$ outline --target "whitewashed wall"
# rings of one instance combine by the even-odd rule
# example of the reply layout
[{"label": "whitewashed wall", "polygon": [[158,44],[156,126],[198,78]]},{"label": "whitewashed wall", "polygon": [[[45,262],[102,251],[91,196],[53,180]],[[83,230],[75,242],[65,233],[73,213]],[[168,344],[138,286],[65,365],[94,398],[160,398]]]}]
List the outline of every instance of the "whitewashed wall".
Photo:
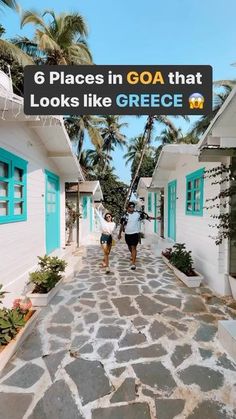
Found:
[{"label": "whitewashed wall", "polygon": [[[27,221],[10,223],[4,224],[0,224],[0,281],[6,290],[12,292],[11,296],[21,295],[20,294],[28,280],[28,272],[34,269],[37,262],[37,256],[45,255],[45,175],[44,170],[47,169],[60,176],[60,173],[47,156],[46,151],[37,135],[23,122],[9,123],[1,121],[0,124],[1,133],[0,138],[0,147],[28,161],[27,176]],[[65,202],[64,179],[60,178],[61,182],[60,187],[60,223],[61,247],[65,246]]]},{"label": "whitewashed wall", "polygon": [[[192,250],[192,254],[194,259],[196,269],[203,273],[205,280],[210,287],[220,294],[225,295],[230,294],[230,290],[227,277],[228,269],[228,247],[226,242],[220,246],[216,245],[213,239],[208,236],[213,235],[217,232],[208,226],[214,221],[210,217],[210,212],[204,208],[203,212],[203,216],[185,215],[186,195],[186,175],[187,175],[203,167],[207,170],[219,164],[217,163],[204,163],[198,162],[197,157],[187,155],[180,157],[177,163],[177,167],[175,171],[170,172],[168,181],[177,180],[176,224],[176,242],[185,243],[188,250]],[[219,185],[211,186],[211,180],[206,178],[204,181],[204,206],[207,198],[214,197],[217,193]],[[168,186],[166,183],[165,192],[165,237],[168,238]]]}]

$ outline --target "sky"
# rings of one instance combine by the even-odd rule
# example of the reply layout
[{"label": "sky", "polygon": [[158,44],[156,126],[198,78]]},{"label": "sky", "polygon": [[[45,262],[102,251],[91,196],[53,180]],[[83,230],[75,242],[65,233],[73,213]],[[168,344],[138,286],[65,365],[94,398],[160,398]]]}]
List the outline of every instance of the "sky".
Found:
[{"label": "sky", "polygon": [[[75,11],[81,13],[85,18],[89,28],[89,36],[88,41],[95,64],[131,64],[154,65],[207,64],[213,66],[213,80],[236,78],[236,68],[231,65],[236,59],[236,27],[235,23],[236,7],[236,0],[209,0],[205,1],[193,0],[148,0],[144,2],[140,0],[98,0],[62,0],[18,0],[24,10],[31,9],[39,11],[52,9],[56,12],[68,12]],[[7,9],[0,16],[1,22],[7,31],[7,37],[20,36],[31,36],[34,30],[30,24],[21,30],[18,16]],[[124,117],[124,121],[129,123],[129,127],[123,131],[128,140],[140,134],[144,130],[145,117],[139,119],[134,117]],[[116,151],[113,156],[113,164],[120,179],[126,182],[130,180],[130,173],[129,166],[125,166],[122,151]],[[185,132],[189,129],[189,125],[179,119],[174,123]],[[162,132],[163,127],[157,125],[155,133],[157,137]],[[195,121],[193,116],[191,122]]]}]

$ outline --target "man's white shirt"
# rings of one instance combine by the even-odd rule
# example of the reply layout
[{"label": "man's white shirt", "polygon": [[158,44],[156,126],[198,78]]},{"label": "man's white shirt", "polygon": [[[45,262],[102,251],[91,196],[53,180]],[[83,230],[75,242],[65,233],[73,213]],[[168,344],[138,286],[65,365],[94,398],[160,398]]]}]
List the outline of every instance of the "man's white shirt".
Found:
[{"label": "man's white shirt", "polygon": [[129,213],[127,217],[127,223],[125,227],[125,234],[135,234],[140,233],[141,229],[141,225],[140,214],[139,212],[132,212],[134,213]]}]

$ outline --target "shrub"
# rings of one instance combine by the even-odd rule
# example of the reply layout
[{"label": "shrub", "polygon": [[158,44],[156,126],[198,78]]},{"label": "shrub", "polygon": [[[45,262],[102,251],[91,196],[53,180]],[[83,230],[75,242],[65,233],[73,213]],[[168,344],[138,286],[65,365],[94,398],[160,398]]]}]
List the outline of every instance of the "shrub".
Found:
[{"label": "shrub", "polygon": [[38,257],[39,261],[39,265],[41,269],[34,272],[30,273],[30,283],[34,283],[35,285],[33,292],[38,293],[46,293],[50,291],[62,277],[60,272],[64,272],[67,264],[64,260],[60,259],[57,257],[50,257],[45,255],[44,257]]},{"label": "shrub", "polygon": [[[15,337],[21,327],[22,328],[26,322],[25,317],[32,305],[31,301],[27,298],[23,299],[16,299],[13,304],[13,308],[9,309],[3,307],[0,311],[0,345],[2,346],[6,345]],[[1,291],[2,285],[0,285],[0,303],[2,303],[1,299],[3,298],[6,292]]]},{"label": "shrub", "polygon": [[170,263],[176,267],[179,270],[188,276],[190,276],[194,275],[193,266],[193,262],[191,254],[191,251],[187,251],[186,248],[185,244],[177,243],[173,246],[173,248],[170,257]]}]

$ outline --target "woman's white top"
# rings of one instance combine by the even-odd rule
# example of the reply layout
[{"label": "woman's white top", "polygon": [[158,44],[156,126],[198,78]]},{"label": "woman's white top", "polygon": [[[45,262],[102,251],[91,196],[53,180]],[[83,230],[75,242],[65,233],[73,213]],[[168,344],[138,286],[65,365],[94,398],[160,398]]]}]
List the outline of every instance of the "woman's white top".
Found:
[{"label": "woman's white top", "polygon": [[100,223],[101,231],[103,234],[112,235],[113,231],[114,232],[116,225],[115,223],[111,221],[111,222],[106,221],[100,213],[95,209],[97,215]]}]

